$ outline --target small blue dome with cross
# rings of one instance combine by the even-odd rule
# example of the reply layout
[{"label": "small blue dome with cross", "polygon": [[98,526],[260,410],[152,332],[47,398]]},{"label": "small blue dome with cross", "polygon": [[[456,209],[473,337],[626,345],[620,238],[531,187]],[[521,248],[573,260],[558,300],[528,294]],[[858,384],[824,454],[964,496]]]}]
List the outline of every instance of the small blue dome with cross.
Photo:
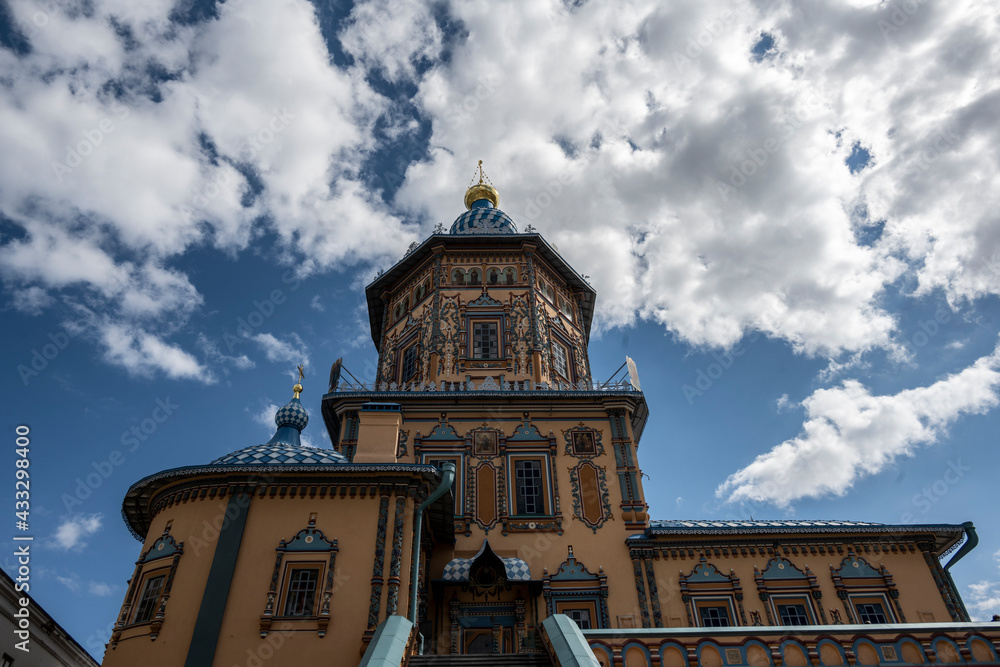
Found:
[{"label": "small blue dome with cross", "polygon": [[308,423],[308,414],[301,404],[299,396],[303,390],[302,385],[297,383],[293,388],[294,394],[291,401],[275,413],[276,432],[267,443],[244,448],[213,460],[209,465],[272,465],[345,464],[350,462],[346,457],[331,449],[308,447],[301,444],[300,433]]},{"label": "small blue dome with cross", "polygon": [[293,398],[289,403],[277,411],[274,418],[276,425],[279,429],[285,426],[293,427],[300,432],[305,428],[308,423],[308,413],[301,405],[299,398]]}]

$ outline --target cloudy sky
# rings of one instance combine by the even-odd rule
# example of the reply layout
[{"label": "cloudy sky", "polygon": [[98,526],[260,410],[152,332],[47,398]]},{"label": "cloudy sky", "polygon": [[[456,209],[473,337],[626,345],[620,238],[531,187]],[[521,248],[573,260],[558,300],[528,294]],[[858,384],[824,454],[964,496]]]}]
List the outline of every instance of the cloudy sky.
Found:
[{"label": "cloudy sky", "polygon": [[87,648],[100,656],[139,548],[118,518],[121,499],[131,482],[166,467],[198,463],[269,437],[272,411],[290,397],[290,368],[305,361],[310,443],[330,446],[317,414],[327,368],[339,355],[356,376],[371,377],[375,363],[362,287],[436,226],[456,218],[478,158],[500,191],[501,207],[522,227],[533,224],[600,292],[591,352],[595,375],[612,374],[627,353],[636,359],[653,416],[640,447],[652,515],[659,518],[774,517],[861,519],[889,523],[976,522],[983,541],[954,572],[974,617],[1000,613],[1000,521],[995,519],[1000,343],[1000,13],[992,3],[930,0],[779,2],[409,2],[326,0],[135,1],[3,0],[0,6],[0,254],[5,420],[10,442],[19,423],[31,427],[32,523],[37,549],[31,593]]}]

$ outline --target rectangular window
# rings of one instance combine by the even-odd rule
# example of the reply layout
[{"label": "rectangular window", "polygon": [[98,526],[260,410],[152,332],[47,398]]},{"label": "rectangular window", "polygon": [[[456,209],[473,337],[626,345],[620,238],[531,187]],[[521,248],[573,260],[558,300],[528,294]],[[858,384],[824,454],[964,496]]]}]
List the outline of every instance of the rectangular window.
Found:
[{"label": "rectangular window", "polygon": [[568,379],[567,357],[565,348],[560,343],[553,343],[552,346],[554,367],[557,373],[561,376]]},{"label": "rectangular window", "polygon": [[495,322],[473,323],[473,359],[495,359],[499,358],[498,349],[498,334],[497,325]]},{"label": "rectangular window", "polygon": [[568,609],[563,612],[576,623],[581,630],[592,629],[590,610],[588,609]]},{"label": "rectangular window", "polygon": [[417,366],[417,345],[414,344],[405,350],[403,354],[402,373],[401,381],[406,382],[416,374]]},{"label": "rectangular window", "polygon": [[699,611],[702,627],[729,627],[730,623],[727,608],[723,606],[700,606]]},{"label": "rectangular window", "polygon": [[857,603],[856,608],[861,624],[885,624],[889,622],[886,616],[882,605],[878,603]]},{"label": "rectangular window", "polygon": [[545,509],[543,497],[544,489],[544,482],[542,476],[541,462],[537,460],[516,460],[515,466],[516,509],[518,515],[540,515],[545,513]]},{"label": "rectangular window", "polygon": [[136,623],[144,623],[152,620],[157,610],[166,577],[162,574],[149,577],[145,580],[140,599],[133,622]]},{"label": "rectangular window", "polygon": [[314,612],[314,605],[319,573],[318,568],[291,568],[284,609],[284,616],[311,616]]},{"label": "rectangular window", "polygon": [[809,625],[809,618],[805,606],[800,604],[787,604],[783,605],[778,605],[778,611],[781,625],[790,626],[800,626]]}]

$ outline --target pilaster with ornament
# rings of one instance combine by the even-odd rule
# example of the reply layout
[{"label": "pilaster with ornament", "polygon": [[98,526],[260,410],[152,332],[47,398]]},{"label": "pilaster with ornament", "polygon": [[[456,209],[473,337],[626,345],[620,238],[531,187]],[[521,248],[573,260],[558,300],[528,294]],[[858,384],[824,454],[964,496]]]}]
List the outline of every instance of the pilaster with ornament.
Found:
[{"label": "pilaster with ornament", "polygon": [[405,488],[396,488],[395,511],[393,529],[393,538],[388,585],[389,587],[386,608],[386,615],[391,616],[396,614],[398,603],[403,536],[404,515],[407,497]]},{"label": "pilaster with ornament", "polygon": [[385,544],[388,516],[388,509],[390,498],[390,489],[385,487],[381,489],[378,524],[377,528],[375,549],[374,551],[370,601],[366,634],[373,633],[379,621],[383,584]]},{"label": "pilaster with ornament", "polygon": [[632,561],[634,578],[642,621],[642,627],[647,628],[651,627],[646,591],[641,563],[641,552],[637,550],[630,550],[630,557]]}]

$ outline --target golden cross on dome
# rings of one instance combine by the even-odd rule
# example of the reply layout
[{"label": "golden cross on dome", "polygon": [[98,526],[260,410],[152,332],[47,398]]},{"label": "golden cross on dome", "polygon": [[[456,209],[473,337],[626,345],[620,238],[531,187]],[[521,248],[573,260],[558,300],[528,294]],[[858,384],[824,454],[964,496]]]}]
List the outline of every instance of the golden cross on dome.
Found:
[{"label": "golden cross on dome", "polygon": [[304,372],[302,363],[297,366],[298,376],[298,381],[293,387],[293,398],[300,398],[300,395],[303,390],[301,382],[304,377]]}]

